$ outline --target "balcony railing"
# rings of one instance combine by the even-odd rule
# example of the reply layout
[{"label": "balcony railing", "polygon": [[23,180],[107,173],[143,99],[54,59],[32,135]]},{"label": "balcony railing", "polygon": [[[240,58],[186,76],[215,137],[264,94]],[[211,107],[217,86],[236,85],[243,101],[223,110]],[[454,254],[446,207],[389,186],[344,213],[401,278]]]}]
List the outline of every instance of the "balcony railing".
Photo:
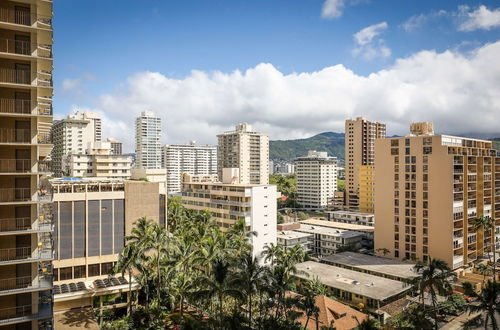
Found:
[{"label": "balcony railing", "polygon": [[14,218],[0,219],[0,231],[2,232],[17,231],[27,230],[32,228],[32,221],[30,217],[27,217],[23,218]]},{"label": "balcony railing", "polygon": [[38,133],[37,136],[37,143],[40,144],[51,144],[50,133]]},{"label": "balcony railing", "polygon": [[7,308],[4,308],[0,309],[0,320],[4,320],[14,318],[30,316],[32,313],[33,309],[32,305],[26,305],[22,306],[19,306]]},{"label": "balcony railing", "polygon": [[[15,54],[24,55],[31,55],[32,53],[32,46],[31,42],[23,40],[19,40],[0,38],[0,52]],[[36,43],[34,46],[37,47]]]},{"label": "balcony railing", "polygon": [[32,257],[32,248],[30,247],[17,247],[19,248],[14,248],[0,249],[0,261],[11,261],[16,260],[27,259]]},{"label": "balcony railing", "polygon": [[31,188],[0,188],[0,202],[5,202],[26,201],[30,201],[33,197],[32,191]]},{"label": "balcony railing", "polygon": [[31,130],[30,129],[26,129],[4,128],[0,128],[0,143],[30,143],[32,138]]},{"label": "balcony railing", "polygon": [[29,70],[20,69],[0,68],[0,82],[17,84],[30,85],[32,81],[31,76],[31,71]]},{"label": "balcony railing", "polygon": [[50,173],[52,170],[52,162],[48,161],[38,161],[38,172],[43,173]]},{"label": "balcony railing", "polygon": [[33,108],[31,100],[19,99],[12,99],[0,98],[0,112],[3,113],[26,114],[31,114]]},{"label": "balcony railing", "polygon": [[10,23],[28,26],[32,26],[35,22],[40,23],[42,27],[46,27],[51,28],[52,24],[51,18],[42,15],[32,14],[29,9],[25,10],[19,10],[4,8],[0,8],[0,21]]},{"label": "balcony railing", "polygon": [[29,159],[0,159],[0,172],[3,173],[13,172],[18,173],[22,173],[31,172],[32,164],[31,160]]}]

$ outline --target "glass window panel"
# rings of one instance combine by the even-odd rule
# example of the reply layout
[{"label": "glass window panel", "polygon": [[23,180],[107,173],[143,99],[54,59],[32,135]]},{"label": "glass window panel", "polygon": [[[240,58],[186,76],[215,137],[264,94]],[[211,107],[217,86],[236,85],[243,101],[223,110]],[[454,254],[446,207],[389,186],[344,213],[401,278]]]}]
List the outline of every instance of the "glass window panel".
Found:
[{"label": "glass window panel", "polygon": [[112,200],[101,200],[101,231],[102,229],[101,238],[101,255],[108,255],[113,253],[113,245],[112,247],[113,239],[113,226],[112,222],[113,214],[112,204]]},{"label": "glass window panel", "polygon": [[73,239],[72,234],[73,227],[72,222],[72,202],[60,202],[60,213],[59,215],[60,231],[59,235],[60,259],[68,259],[72,258],[72,243]]},{"label": "glass window panel", "polygon": [[124,245],[124,230],[125,232],[124,223],[124,200],[114,200],[114,253],[120,253]]},{"label": "glass window panel", "polygon": [[74,204],[74,258],[85,257],[85,201],[75,201]]},{"label": "glass window panel", "polygon": [[54,231],[53,234],[55,258],[56,260],[59,258],[58,243],[58,228],[59,222],[58,213],[59,202],[54,202],[52,210],[53,212]]},{"label": "glass window panel", "polygon": [[90,200],[88,203],[88,236],[89,234],[88,241],[92,244],[89,244],[88,249],[88,256],[98,256],[100,251],[100,201],[96,200]]}]

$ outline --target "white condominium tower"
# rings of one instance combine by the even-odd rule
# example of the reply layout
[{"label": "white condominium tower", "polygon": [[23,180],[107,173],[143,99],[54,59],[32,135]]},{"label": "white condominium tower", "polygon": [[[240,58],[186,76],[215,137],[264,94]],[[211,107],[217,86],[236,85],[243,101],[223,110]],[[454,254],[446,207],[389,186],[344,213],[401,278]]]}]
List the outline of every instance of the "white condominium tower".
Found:
[{"label": "white condominium tower", "polygon": [[155,116],[154,112],[148,111],[143,111],[140,116],[136,118],[136,167],[144,169],[162,169],[162,158],[161,135],[161,118]]},{"label": "white condominium tower", "polygon": [[245,123],[236,125],[235,130],[218,135],[218,174],[221,179],[223,168],[239,168],[239,182],[243,184],[268,184],[269,180],[269,138],[267,134],[260,133],[253,131],[250,125]]},{"label": "white condominium tower", "polygon": [[101,141],[102,134],[101,127],[101,120],[96,113],[89,112],[77,112],[64,119],[54,122],[52,129],[52,139],[54,146],[52,153],[53,169],[56,178],[68,174],[64,172],[65,165],[64,163],[67,156],[73,154],[84,154],[89,143]]},{"label": "white condominium tower", "polygon": [[181,177],[182,173],[188,173],[193,175],[206,174],[217,174],[217,148],[214,146],[196,146],[195,141],[191,141],[190,144],[182,145],[166,145],[164,148],[164,154],[165,166],[167,170],[167,185],[168,193],[175,193],[181,191]]},{"label": "white condominium tower", "polygon": [[332,199],[337,188],[337,159],[334,157],[328,157],[327,152],[309,151],[307,156],[297,158],[295,167],[297,178],[297,187],[298,203],[303,207],[308,208],[319,209],[326,208],[330,199]]}]

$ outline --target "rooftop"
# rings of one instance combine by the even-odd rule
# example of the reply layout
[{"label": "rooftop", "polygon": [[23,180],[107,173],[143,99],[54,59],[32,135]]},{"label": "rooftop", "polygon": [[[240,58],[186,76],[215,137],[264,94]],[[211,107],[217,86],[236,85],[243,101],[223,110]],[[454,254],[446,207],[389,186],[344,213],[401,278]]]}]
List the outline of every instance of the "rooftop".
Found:
[{"label": "rooftop", "polygon": [[362,234],[359,232],[347,230],[335,228],[331,228],[312,225],[302,224],[301,225],[300,229],[295,229],[295,231],[299,231],[303,232],[326,235],[333,236],[339,236],[345,238],[349,238],[361,236]]},{"label": "rooftop", "polygon": [[300,224],[304,224],[324,227],[355,231],[374,232],[374,227],[355,224],[343,223],[324,220],[315,219],[311,218],[300,222],[302,223]]},{"label": "rooftop", "polygon": [[327,286],[360,295],[377,300],[382,301],[400,294],[410,289],[405,283],[381,277],[360,272],[338,267],[311,261],[307,261],[296,265],[298,272],[296,276],[303,279],[310,279],[317,278],[322,283]]},{"label": "rooftop", "polygon": [[278,230],[277,233],[277,238],[288,239],[294,239],[310,237],[313,234],[308,233],[293,231],[288,231]]},{"label": "rooftop", "polygon": [[414,264],[385,258],[352,252],[343,252],[323,257],[322,260],[334,263],[378,273],[396,277],[408,279],[416,277],[417,275],[413,270]]},{"label": "rooftop", "polygon": [[374,217],[374,214],[372,213],[357,212],[353,211],[337,210],[339,211],[329,211],[326,213],[332,213],[340,215],[350,215],[355,216]]}]

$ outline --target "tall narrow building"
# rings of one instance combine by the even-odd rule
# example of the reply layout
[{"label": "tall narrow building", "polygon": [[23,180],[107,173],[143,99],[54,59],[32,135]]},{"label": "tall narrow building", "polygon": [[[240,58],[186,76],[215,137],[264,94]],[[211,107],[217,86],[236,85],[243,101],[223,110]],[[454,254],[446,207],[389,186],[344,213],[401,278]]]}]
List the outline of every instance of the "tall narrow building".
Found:
[{"label": "tall narrow building", "polygon": [[218,173],[220,180],[222,177],[222,172],[223,168],[239,168],[239,182],[243,184],[269,184],[269,138],[267,134],[260,133],[253,131],[251,126],[245,123],[236,125],[235,130],[218,135]]},{"label": "tall narrow building", "polygon": [[70,174],[66,170],[67,167],[66,160],[69,155],[85,154],[87,148],[89,143],[97,142],[101,141],[102,136],[101,125],[102,125],[100,117],[96,114],[91,112],[76,112],[75,114],[69,115],[64,119],[54,122],[51,133],[54,146],[52,153],[52,157],[54,176],[59,177]]},{"label": "tall narrow building", "polygon": [[205,174],[209,175],[213,174],[217,174],[217,147],[213,146],[197,146],[194,140],[185,145],[166,145],[164,148],[164,160],[167,171],[167,185],[168,193],[177,193],[181,191],[182,173],[188,173],[194,175]]},{"label": "tall narrow building", "polygon": [[376,138],[384,138],[386,135],[386,125],[382,123],[372,122],[362,117],[359,117],[354,120],[345,120],[345,173],[346,207],[350,210],[357,211],[359,207],[359,174],[360,166],[369,165],[374,165],[374,143]]},{"label": "tall narrow building", "polygon": [[[397,259],[417,259],[425,261],[431,257],[443,260],[454,270],[487,254],[496,245],[496,249],[500,248],[500,193],[498,183],[500,179],[500,160],[490,141],[434,134],[432,123],[416,123],[411,126],[411,134],[405,137],[376,140],[375,167],[375,216],[377,223],[375,227],[375,249],[387,249],[390,257]],[[475,231],[472,225],[473,219],[482,216],[492,217],[496,222],[496,228],[485,233],[482,229]]]},{"label": "tall narrow building", "polygon": [[136,167],[143,169],[159,169],[163,168],[162,159],[161,134],[161,118],[155,116],[154,112],[148,111],[144,111],[136,120]]},{"label": "tall narrow building", "polygon": [[52,329],[52,264],[53,254],[51,236],[53,228],[51,220],[51,201],[50,186],[45,178],[50,172],[48,157],[52,147],[50,140],[50,132],[52,121],[52,97],[53,93],[52,72],[52,1],[34,0],[12,1],[2,0],[0,4],[0,29],[2,37],[0,44],[0,235],[0,329]]},{"label": "tall narrow building", "polygon": [[295,162],[295,167],[297,179],[297,200],[301,207],[313,209],[326,209],[329,201],[333,198],[337,189],[337,159],[334,157],[328,157],[327,152],[309,151],[307,156],[297,158]]}]

